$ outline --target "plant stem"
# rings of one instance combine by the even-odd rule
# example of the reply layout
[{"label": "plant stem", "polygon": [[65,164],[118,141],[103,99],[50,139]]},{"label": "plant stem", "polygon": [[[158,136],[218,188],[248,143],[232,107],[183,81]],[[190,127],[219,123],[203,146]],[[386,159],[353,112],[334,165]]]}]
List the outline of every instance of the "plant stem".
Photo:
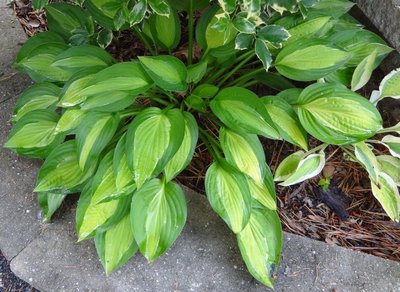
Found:
[{"label": "plant stem", "polygon": [[220,146],[216,145],[215,144],[215,139],[210,136],[204,129],[200,128],[199,127],[199,132],[201,140],[203,141],[209,152],[214,159],[215,160],[222,159],[222,156],[218,147]]},{"label": "plant stem", "polygon": [[189,18],[188,23],[189,29],[188,33],[189,33],[188,39],[189,37],[188,50],[188,65],[191,65],[193,61],[193,39],[194,25],[194,21],[193,16],[194,18],[193,4],[193,0],[189,0],[189,12],[188,10]]},{"label": "plant stem", "polygon": [[147,40],[143,35],[141,31],[135,26],[132,27],[135,33],[139,38],[152,55],[157,55],[156,51],[153,49]]},{"label": "plant stem", "polygon": [[227,84],[227,87],[232,86],[239,85],[242,81],[247,82],[248,80],[249,79],[255,75],[264,71],[266,70],[264,68],[260,68],[258,69],[252,70],[252,71],[245,74],[238,78]]},{"label": "plant stem", "polygon": [[320,150],[323,150],[330,145],[327,144],[325,143],[322,144],[312,149],[305,153],[305,155],[308,155],[316,152]]},{"label": "plant stem", "polygon": [[[246,83],[238,84],[237,86],[243,87],[245,88],[255,85],[259,83],[257,80],[254,80],[250,81]],[[227,87],[229,87],[228,85]]]},{"label": "plant stem", "polygon": [[254,52],[253,50],[247,53],[246,52],[247,57],[246,57],[235,67],[228,73],[225,76],[218,84],[217,87],[221,87],[227,80],[241,68],[249,61],[254,57]]}]

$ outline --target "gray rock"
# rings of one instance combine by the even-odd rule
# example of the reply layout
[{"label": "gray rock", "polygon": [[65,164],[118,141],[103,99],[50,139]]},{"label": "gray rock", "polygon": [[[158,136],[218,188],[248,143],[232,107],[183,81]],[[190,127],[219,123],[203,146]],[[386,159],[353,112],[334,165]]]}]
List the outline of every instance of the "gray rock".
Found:
[{"label": "gray rock", "polygon": [[371,21],[380,31],[387,40],[400,52],[400,0],[357,0],[355,1],[362,10]]}]

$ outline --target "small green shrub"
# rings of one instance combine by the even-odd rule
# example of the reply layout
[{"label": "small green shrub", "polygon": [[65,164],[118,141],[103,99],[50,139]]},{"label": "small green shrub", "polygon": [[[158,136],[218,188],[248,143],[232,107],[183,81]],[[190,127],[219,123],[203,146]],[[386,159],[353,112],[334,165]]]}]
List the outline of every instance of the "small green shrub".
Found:
[{"label": "small green shrub", "polygon": [[[283,186],[296,184],[320,174],[327,159],[324,151],[328,145],[337,145],[369,172],[373,193],[392,220],[399,221],[400,137],[388,135],[379,140],[370,140],[377,133],[400,132],[400,124],[384,130],[381,115],[374,105],[384,97],[400,97],[400,71],[395,71],[388,75],[369,101],[355,92],[366,84],[373,71],[392,49],[378,36],[366,30],[347,13],[354,3],[346,0],[221,0],[216,3],[207,1],[143,0],[131,1],[109,0],[84,0],[75,4],[35,2],[36,7],[45,6],[49,30],[29,39],[21,49],[16,59],[16,67],[37,82],[22,94],[16,105],[13,117],[14,127],[5,146],[25,156],[46,159],[39,172],[35,190],[47,221],[69,193],[81,193],[76,214],[76,224],[80,241],[93,238],[107,274],[124,265],[138,250],[150,261],[157,259],[175,242],[185,224],[187,209],[183,190],[173,180],[191,162],[199,137],[214,160],[206,172],[205,186],[208,199],[213,209],[237,236],[239,248],[250,273],[259,281],[272,287],[281,252],[281,225],[277,214],[274,181]],[[127,62],[117,62],[105,49],[121,30],[132,30],[146,48],[146,54]],[[269,139],[287,141],[300,149],[284,159],[273,176],[265,160],[265,155],[259,136]],[[259,97],[250,88],[260,82],[278,94]],[[373,144],[385,145],[392,154],[375,157]],[[308,134],[322,142],[318,147],[309,150]],[[178,59],[173,53],[187,47],[187,58]],[[189,25],[181,27],[181,20],[186,17]]]}]

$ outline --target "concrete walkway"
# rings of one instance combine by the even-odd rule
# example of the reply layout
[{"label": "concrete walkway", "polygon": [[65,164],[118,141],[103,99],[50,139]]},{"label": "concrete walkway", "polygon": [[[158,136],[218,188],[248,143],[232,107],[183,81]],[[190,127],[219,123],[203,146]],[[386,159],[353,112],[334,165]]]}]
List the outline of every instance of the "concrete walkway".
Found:
[{"label": "concrete walkway", "polygon": [[[92,242],[76,243],[74,218],[75,208],[66,211],[54,223],[45,225],[41,223],[35,197],[32,192],[36,174],[41,162],[22,158],[5,149],[0,148],[0,248],[11,262],[11,268],[18,276],[42,291],[264,291],[268,290],[251,278],[244,265],[237,248],[235,238],[220,219],[212,212],[205,198],[201,195],[186,189],[189,211],[188,221],[181,236],[167,254],[153,264],[147,264],[142,256],[137,255],[125,267],[106,278],[97,256]],[[400,291],[400,264],[298,236],[285,234],[282,262],[275,291]],[[0,5],[0,144],[3,145],[11,126],[9,122],[13,106],[19,93],[30,84],[30,80],[22,74],[12,75],[11,65],[18,49],[18,43],[24,40],[23,32],[9,10],[5,6],[5,1],[1,0]]]}]

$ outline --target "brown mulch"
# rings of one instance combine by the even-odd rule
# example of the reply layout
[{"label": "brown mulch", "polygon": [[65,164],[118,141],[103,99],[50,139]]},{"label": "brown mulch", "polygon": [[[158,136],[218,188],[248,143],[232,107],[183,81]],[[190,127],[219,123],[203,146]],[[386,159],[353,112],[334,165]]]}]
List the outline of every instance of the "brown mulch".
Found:
[{"label": "brown mulch", "polygon": [[[336,147],[331,146],[326,149],[329,159],[323,172],[330,174],[338,189],[332,189],[333,196],[324,194],[319,190],[318,182],[322,175],[301,184],[285,188],[277,186],[279,212],[284,230],[293,233],[371,254],[400,262],[400,223],[391,222],[371,192],[367,173],[357,164],[345,159],[344,153]],[[199,192],[204,193],[204,183],[205,173],[212,160],[205,146],[199,142],[199,144],[190,167],[177,178],[179,182]],[[13,4],[17,17],[29,37],[47,28],[44,12],[34,12],[27,0],[16,0]],[[130,32],[121,32],[108,49],[118,60],[128,60],[133,56],[145,50]],[[263,140],[268,163],[273,172],[282,159],[296,150],[294,146],[288,143],[277,141]],[[368,97],[370,90],[378,87],[382,74],[378,72],[367,88],[361,94]],[[383,111],[385,121],[391,120],[390,115]],[[179,51],[183,54],[186,46],[182,46]],[[377,149],[383,153],[386,149]],[[316,141],[310,141],[315,145]]]}]

